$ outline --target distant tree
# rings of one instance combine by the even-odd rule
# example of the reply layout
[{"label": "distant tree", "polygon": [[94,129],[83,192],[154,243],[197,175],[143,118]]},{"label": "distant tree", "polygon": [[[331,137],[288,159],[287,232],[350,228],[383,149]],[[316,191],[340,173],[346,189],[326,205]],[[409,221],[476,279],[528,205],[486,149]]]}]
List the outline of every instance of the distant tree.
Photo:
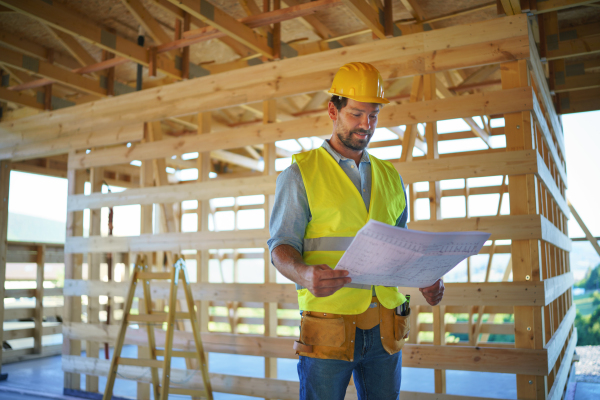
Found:
[{"label": "distant tree", "polygon": [[577,311],[575,323],[578,333],[578,345],[582,346],[585,345],[600,345],[600,307],[598,307],[590,316],[584,317]]},{"label": "distant tree", "polygon": [[600,306],[600,292],[596,291],[593,294],[593,300],[592,305],[596,307]]},{"label": "distant tree", "polygon": [[575,285],[576,287],[583,288],[587,291],[588,290],[600,290],[600,263],[594,268],[588,270],[585,277]]}]

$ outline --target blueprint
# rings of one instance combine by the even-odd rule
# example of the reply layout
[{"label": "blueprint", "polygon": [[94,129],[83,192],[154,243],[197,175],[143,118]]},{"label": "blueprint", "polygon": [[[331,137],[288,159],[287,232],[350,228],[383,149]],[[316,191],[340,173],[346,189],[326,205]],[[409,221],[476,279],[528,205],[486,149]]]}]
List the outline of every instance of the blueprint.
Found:
[{"label": "blueprint", "polygon": [[367,285],[400,286],[421,288],[430,286],[467,257],[478,253],[484,244],[490,237],[490,233],[480,232],[456,232],[434,233],[405,229],[370,220],[357,234],[337,265],[335,269],[348,270],[353,282],[348,286]]}]

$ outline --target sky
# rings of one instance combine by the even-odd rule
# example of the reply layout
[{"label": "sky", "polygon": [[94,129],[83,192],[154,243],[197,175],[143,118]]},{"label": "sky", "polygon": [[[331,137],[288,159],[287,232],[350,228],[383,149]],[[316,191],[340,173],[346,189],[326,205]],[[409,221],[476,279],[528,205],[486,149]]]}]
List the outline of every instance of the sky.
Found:
[{"label": "sky", "polygon": [[[569,114],[562,117],[565,140],[568,182],[568,197],[594,236],[600,236],[600,213],[597,208],[600,192],[598,175],[600,170],[600,111],[575,114]],[[11,174],[9,202],[9,213],[23,214],[62,222],[66,222],[67,179],[47,177],[14,171]],[[119,236],[139,235],[139,206],[115,207],[115,224],[114,235]],[[577,279],[583,275],[586,269],[597,264],[600,260],[589,243],[573,243],[571,262]],[[472,216],[494,215],[498,204],[498,195],[487,195],[470,197],[470,211]],[[480,138],[440,142],[439,153],[486,149]],[[465,217],[465,200],[456,196],[442,199],[442,218]],[[240,214],[237,223],[239,229],[264,228],[264,212],[257,211],[244,211],[245,215]],[[461,119],[438,122],[438,129],[440,134],[470,129]],[[219,230],[231,230],[235,224],[233,212],[222,212],[214,216]],[[388,148],[372,149],[371,154],[384,159],[392,159],[400,157],[401,145]],[[499,185],[502,179],[498,177],[469,179],[469,186]],[[428,199],[419,199],[417,206],[417,218],[428,218]],[[572,216],[568,225],[570,237],[583,237],[584,233]],[[195,215],[189,214],[184,217],[183,231],[196,231]],[[238,200],[238,204],[258,204],[263,202],[263,196],[247,196]],[[322,140],[318,138],[300,138],[303,146],[308,148],[321,146]],[[378,129],[372,141],[378,141],[396,137],[385,129]],[[442,189],[464,187],[464,180],[442,181]],[[277,146],[291,150],[299,150],[299,145],[293,140],[277,142]],[[178,171],[181,180],[196,179],[198,173],[194,170]],[[213,206],[233,205],[234,198],[213,199]],[[491,138],[493,147],[505,147],[505,138],[496,136]],[[291,159],[277,159],[277,170],[282,170],[291,164]],[[108,209],[102,209],[102,228],[106,231]],[[183,208],[195,208],[196,201],[186,201]],[[427,190],[427,183],[417,184],[417,191]],[[504,201],[501,213],[508,214],[508,201]],[[492,120],[493,126],[502,126],[502,119]],[[88,214],[86,210],[83,230],[87,231]],[[189,153],[187,157],[195,157],[198,153]],[[415,148],[414,155],[423,154]],[[209,223],[214,229],[215,220]],[[89,194],[89,183],[85,189]],[[113,191],[124,189],[112,188]]]}]

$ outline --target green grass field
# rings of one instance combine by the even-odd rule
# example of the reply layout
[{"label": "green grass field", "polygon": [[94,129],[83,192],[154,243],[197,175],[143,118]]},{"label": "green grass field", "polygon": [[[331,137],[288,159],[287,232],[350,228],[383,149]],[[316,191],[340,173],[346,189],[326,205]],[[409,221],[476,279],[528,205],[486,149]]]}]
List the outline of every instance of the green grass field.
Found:
[{"label": "green grass field", "polygon": [[593,292],[589,291],[582,295],[574,296],[574,301],[578,310],[582,316],[586,316],[591,315],[596,308],[592,303],[594,299],[593,296]]}]

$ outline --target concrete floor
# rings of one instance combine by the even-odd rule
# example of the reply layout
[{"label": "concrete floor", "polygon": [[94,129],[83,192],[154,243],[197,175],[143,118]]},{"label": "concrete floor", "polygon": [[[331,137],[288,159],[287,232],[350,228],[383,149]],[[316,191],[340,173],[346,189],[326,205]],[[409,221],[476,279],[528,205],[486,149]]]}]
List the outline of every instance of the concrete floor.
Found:
[{"label": "concrete floor", "polygon": [[[73,397],[63,396],[63,375],[60,356],[46,358],[4,365],[1,372],[9,374],[8,380],[0,382],[0,400],[28,400],[48,398],[61,399],[74,399]],[[447,371],[447,393],[465,396],[476,396],[506,399],[516,399],[516,385],[514,375],[460,371]],[[210,353],[209,362],[211,372],[256,377],[263,377],[264,361],[260,357]],[[433,393],[434,377],[433,370],[409,368],[402,368],[402,390]],[[600,399],[600,383],[577,382],[574,400],[583,400]],[[296,367],[297,361],[281,359],[278,364],[278,379],[297,381]],[[136,388],[135,382],[117,379],[114,392],[115,396],[135,398]],[[227,400],[256,399],[251,397],[222,393],[215,393],[215,400]],[[134,356],[137,348],[127,345],[123,352],[123,356]],[[183,360],[174,359],[173,368],[184,368]],[[101,389],[106,385],[106,379],[101,377],[98,382]],[[189,396],[172,396],[172,398],[189,398]],[[85,388],[84,376],[81,388]]]}]

